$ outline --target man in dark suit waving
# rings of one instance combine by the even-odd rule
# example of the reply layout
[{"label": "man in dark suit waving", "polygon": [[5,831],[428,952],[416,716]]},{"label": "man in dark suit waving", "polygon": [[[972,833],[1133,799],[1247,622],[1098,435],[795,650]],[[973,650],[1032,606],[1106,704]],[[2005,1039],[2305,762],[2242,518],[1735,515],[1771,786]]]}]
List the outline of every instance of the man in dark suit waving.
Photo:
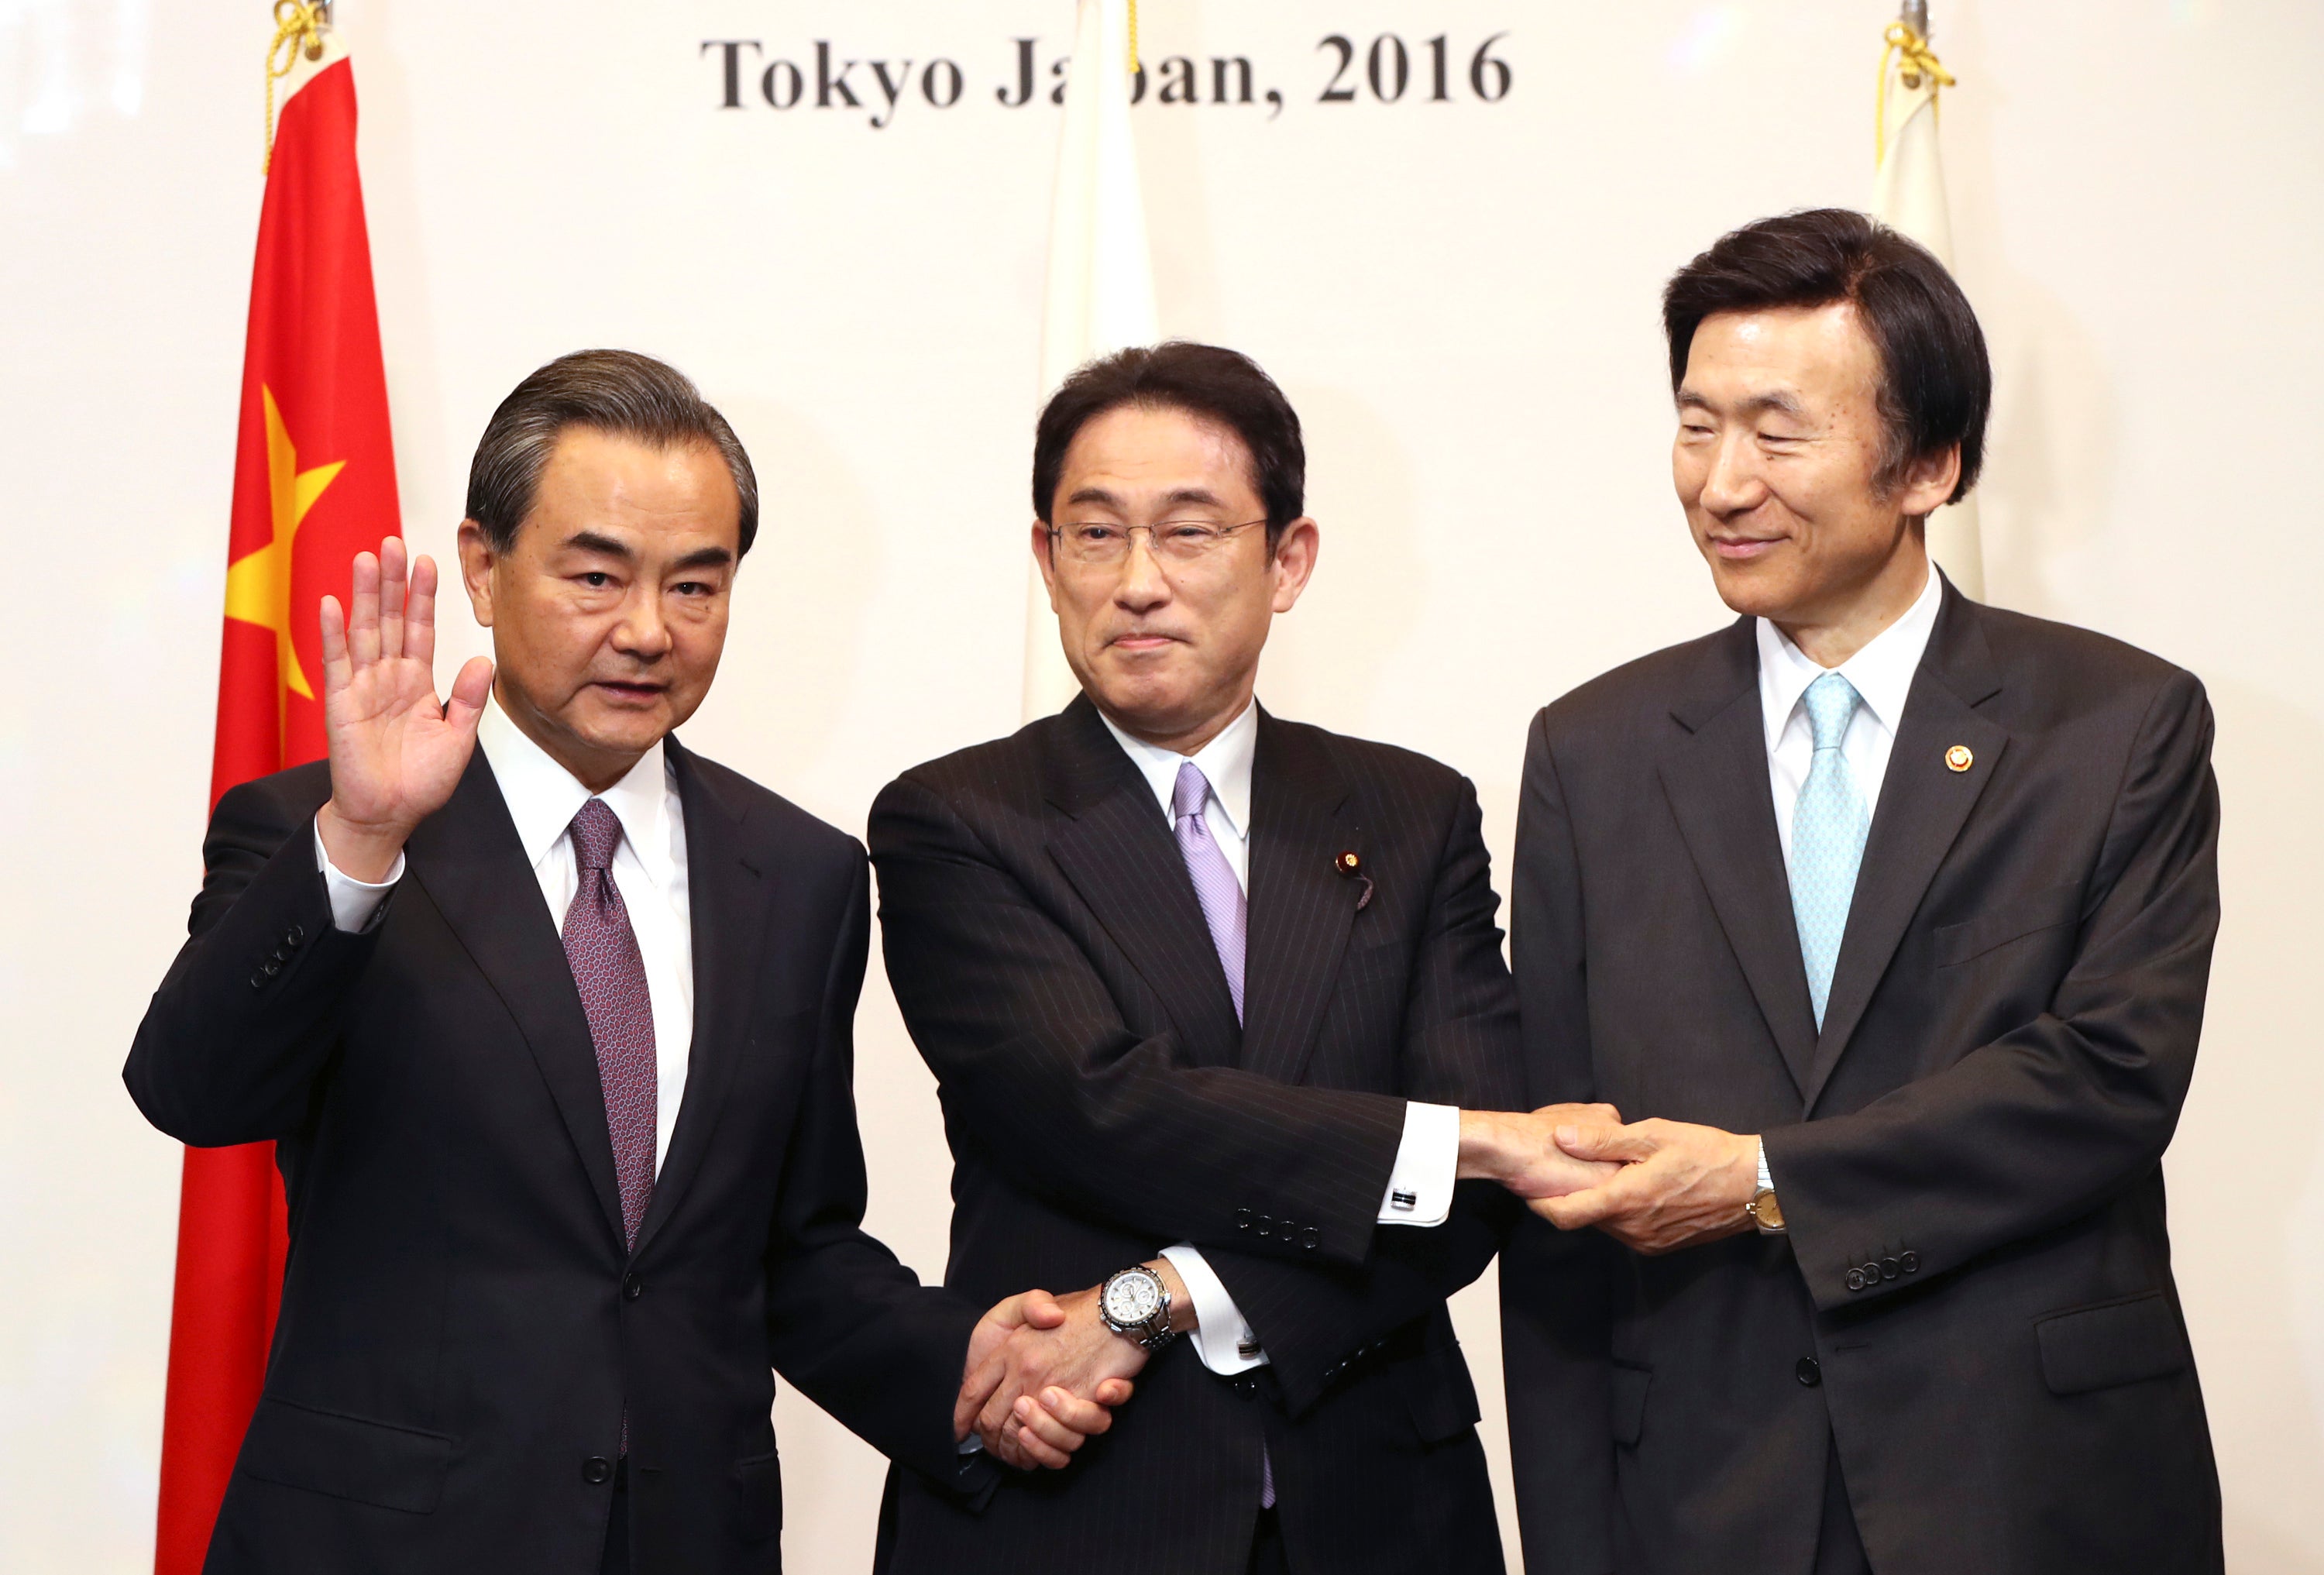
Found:
[{"label": "man in dark suit waving", "polygon": [[1603,1188],[1539,1206],[1574,1237],[1524,1231],[1504,1257],[1502,1294],[1517,1488],[1528,1559],[1570,1575],[2050,1572],[2193,1575],[2220,1568],[2220,1503],[2202,1404],[2170,1266],[2161,1165],[2192,1073],[2218,907],[2211,714],[2193,677],[2118,641],[1969,602],[1929,564],[1923,521],[1976,480],[1991,383],[1981,331],[1960,290],[1927,252],[1858,214],[1824,210],[1764,221],[1725,237],[1672,280],[1664,304],[1676,410],[1675,489],[1734,625],[1609,672],[1543,710],[1530,736],[1517,856],[1513,949],[1535,1098],[1605,1099],[1636,1124],[1577,1123],[1563,1138],[1576,1153],[1633,1163]]},{"label": "man in dark suit waving", "polygon": [[[142,1024],[124,1075],[156,1126],[193,1145],[275,1139],[290,1202],[291,1243],[270,1368],[208,1550],[211,1571],[773,1571],[782,1515],[770,1366],[875,1445],[950,1490],[965,1489],[953,1416],[964,1374],[1029,1315],[1054,1328],[1058,1310],[1015,1298],[987,1313],[918,1281],[860,1227],[865,1184],[852,1097],[852,1023],[868,948],[868,870],[854,841],[676,741],[716,671],[734,575],[756,530],[756,483],[735,435],[682,375],[648,357],[600,350],[566,357],[529,376],[495,412],[476,453],[460,541],[465,583],[498,659],[470,661],[439,705],[431,672],[436,570],[392,540],[357,559],[349,615],[323,603],[327,760],[239,787],[217,805],[189,939]],[[1024,1432],[991,1441],[1010,1463],[1061,1464],[1104,1411],[1054,1392]]]},{"label": "man in dark suit waving", "polygon": [[1077,372],[1046,407],[1036,436],[1033,545],[1083,695],[1055,718],[910,771],[880,796],[870,824],[889,973],[914,1038],[939,1079],[956,1169],[950,1285],[1072,1285],[1062,1366],[1003,1349],[1009,1374],[981,1421],[1038,1420],[1027,1386],[1061,1377],[1071,1389],[1143,1370],[1140,1396],[1114,1430],[1051,1480],[1008,1480],[980,1511],[895,1474],[885,1558],[895,1575],[1108,1571],[1234,1575],[1248,1570],[1487,1572],[1502,1564],[1471,1387],[1443,1303],[1490,1260],[1515,1203],[1486,1176],[1538,1194],[1591,1181],[1533,1118],[1478,1114],[1518,1104],[1516,1024],[1474,791],[1455,771],[1414,754],[1273,718],[1253,698],[1269,622],[1296,603],[1315,564],[1319,528],[1303,513],[1304,457],[1297,417],[1271,380],[1231,350],[1173,343],[1125,352]]}]

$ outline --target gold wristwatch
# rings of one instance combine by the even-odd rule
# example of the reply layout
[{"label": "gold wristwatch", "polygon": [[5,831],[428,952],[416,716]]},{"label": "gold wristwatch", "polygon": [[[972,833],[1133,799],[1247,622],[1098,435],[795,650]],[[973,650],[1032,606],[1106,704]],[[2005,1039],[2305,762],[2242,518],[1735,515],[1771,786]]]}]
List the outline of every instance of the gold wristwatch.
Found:
[{"label": "gold wristwatch", "polygon": [[1747,1206],[1747,1213],[1762,1235],[1786,1234],[1786,1227],[1775,1188],[1762,1140],[1758,1151],[1757,1187]]}]

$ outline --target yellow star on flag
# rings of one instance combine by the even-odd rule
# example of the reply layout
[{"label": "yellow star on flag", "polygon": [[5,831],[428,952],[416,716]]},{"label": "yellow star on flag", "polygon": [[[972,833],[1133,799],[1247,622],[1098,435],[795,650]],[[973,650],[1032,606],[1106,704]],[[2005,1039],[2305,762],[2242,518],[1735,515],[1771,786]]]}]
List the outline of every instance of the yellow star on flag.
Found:
[{"label": "yellow star on flag", "polygon": [[296,451],[270,387],[262,385],[272,528],[272,541],[233,562],[228,568],[225,616],[271,630],[277,635],[279,672],[285,689],[310,699],[314,694],[300,666],[291,637],[290,598],[293,540],[303,518],[345,465],[340,461],[300,472]]}]

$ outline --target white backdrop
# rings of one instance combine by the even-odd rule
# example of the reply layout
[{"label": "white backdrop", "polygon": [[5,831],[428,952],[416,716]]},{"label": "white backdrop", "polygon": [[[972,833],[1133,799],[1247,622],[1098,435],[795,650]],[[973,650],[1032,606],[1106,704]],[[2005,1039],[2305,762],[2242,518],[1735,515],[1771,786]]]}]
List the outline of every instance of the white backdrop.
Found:
[{"label": "white backdrop", "polygon": [[[894,772],[1017,723],[1025,496],[1055,109],[996,101],[1028,35],[1040,69],[1067,48],[1071,0],[342,0],[364,113],[362,146],[407,530],[422,550],[449,551],[470,448],[492,405],[532,365],[588,343],[654,350],[700,379],[753,449],[768,500],[725,671],[688,740],[851,829]],[[1565,686],[1723,618],[1670,494],[1659,281],[1724,227],[1787,207],[1868,201],[1880,0],[1146,0],[1145,55],[1197,57],[1204,104],[1137,112],[1165,327],[1250,350],[1283,381],[1307,422],[1323,567],[1267,659],[1261,694],[1280,713],[1426,750],[1473,775],[1505,869],[1526,718]],[[2311,1003],[2324,760],[2314,485],[2324,152],[2324,13],[2305,0],[1937,0],[1937,45],[1962,84],[1943,112],[1959,269],[1992,337],[1999,383],[1983,520],[1994,599],[2124,636],[2195,668],[2218,707],[2227,905],[2202,1065],[2170,1165],[2181,1275],[2222,1462],[2232,1568],[2246,1575],[2324,1570],[2324,1086]],[[149,1560],[179,1156],[128,1104],[116,1073],[198,875],[239,362],[259,182],[263,4],[0,0],[0,531],[16,579],[5,623],[18,701],[0,709],[0,1234],[14,1283],[0,1302],[0,1569],[132,1572]],[[936,1102],[875,967],[858,1026],[874,1229],[928,1275],[942,1268],[947,1169]],[[788,1396],[780,1404],[795,1570],[863,1569],[879,1484],[872,1452]],[[916,62],[891,118],[868,62],[845,80],[871,107],[815,109],[816,39],[844,60]],[[1489,1284],[1459,1303],[1505,1494]],[[1406,40],[1415,76],[1402,103],[1376,103],[1362,68],[1380,33]],[[1484,105],[1467,81],[1472,50],[1498,32],[1513,86]],[[1212,104],[1211,55],[1251,59],[1257,103]],[[779,112],[760,91],[774,60],[799,66],[806,103]],[[1356,101],[1323,105],[1338,33],[1351,41]],[[959,103],[938,110],[919,90],[936,58],[961,68]],[[1433,103],[1429,37],[1447,35],[1449,103]],[[721,39],[735,39],[742,108],[724,109]],[[457,617],[444,671],[483,643]]]}]

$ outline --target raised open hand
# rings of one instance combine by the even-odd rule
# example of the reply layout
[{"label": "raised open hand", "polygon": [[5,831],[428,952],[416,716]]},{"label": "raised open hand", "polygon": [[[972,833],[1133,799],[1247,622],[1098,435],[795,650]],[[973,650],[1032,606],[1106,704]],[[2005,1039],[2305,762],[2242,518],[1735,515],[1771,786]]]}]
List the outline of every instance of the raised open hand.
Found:
[{"label": "raised open hand", "polygon": [[360,880],[384,880],[413,828],[448,799],[469,760],[493,668],[488,659],[474,658],[462,668],[445,703],[437,698],[432,671],[437,569],[425,555],[411,565],[407,584],[405,545],[390,536],[376,557],[366,551],[354,559],[352,607],[346,614],[334,596],[320,603],[325,717],[333,796],[318,819],[326,848],[337,868]]}]

